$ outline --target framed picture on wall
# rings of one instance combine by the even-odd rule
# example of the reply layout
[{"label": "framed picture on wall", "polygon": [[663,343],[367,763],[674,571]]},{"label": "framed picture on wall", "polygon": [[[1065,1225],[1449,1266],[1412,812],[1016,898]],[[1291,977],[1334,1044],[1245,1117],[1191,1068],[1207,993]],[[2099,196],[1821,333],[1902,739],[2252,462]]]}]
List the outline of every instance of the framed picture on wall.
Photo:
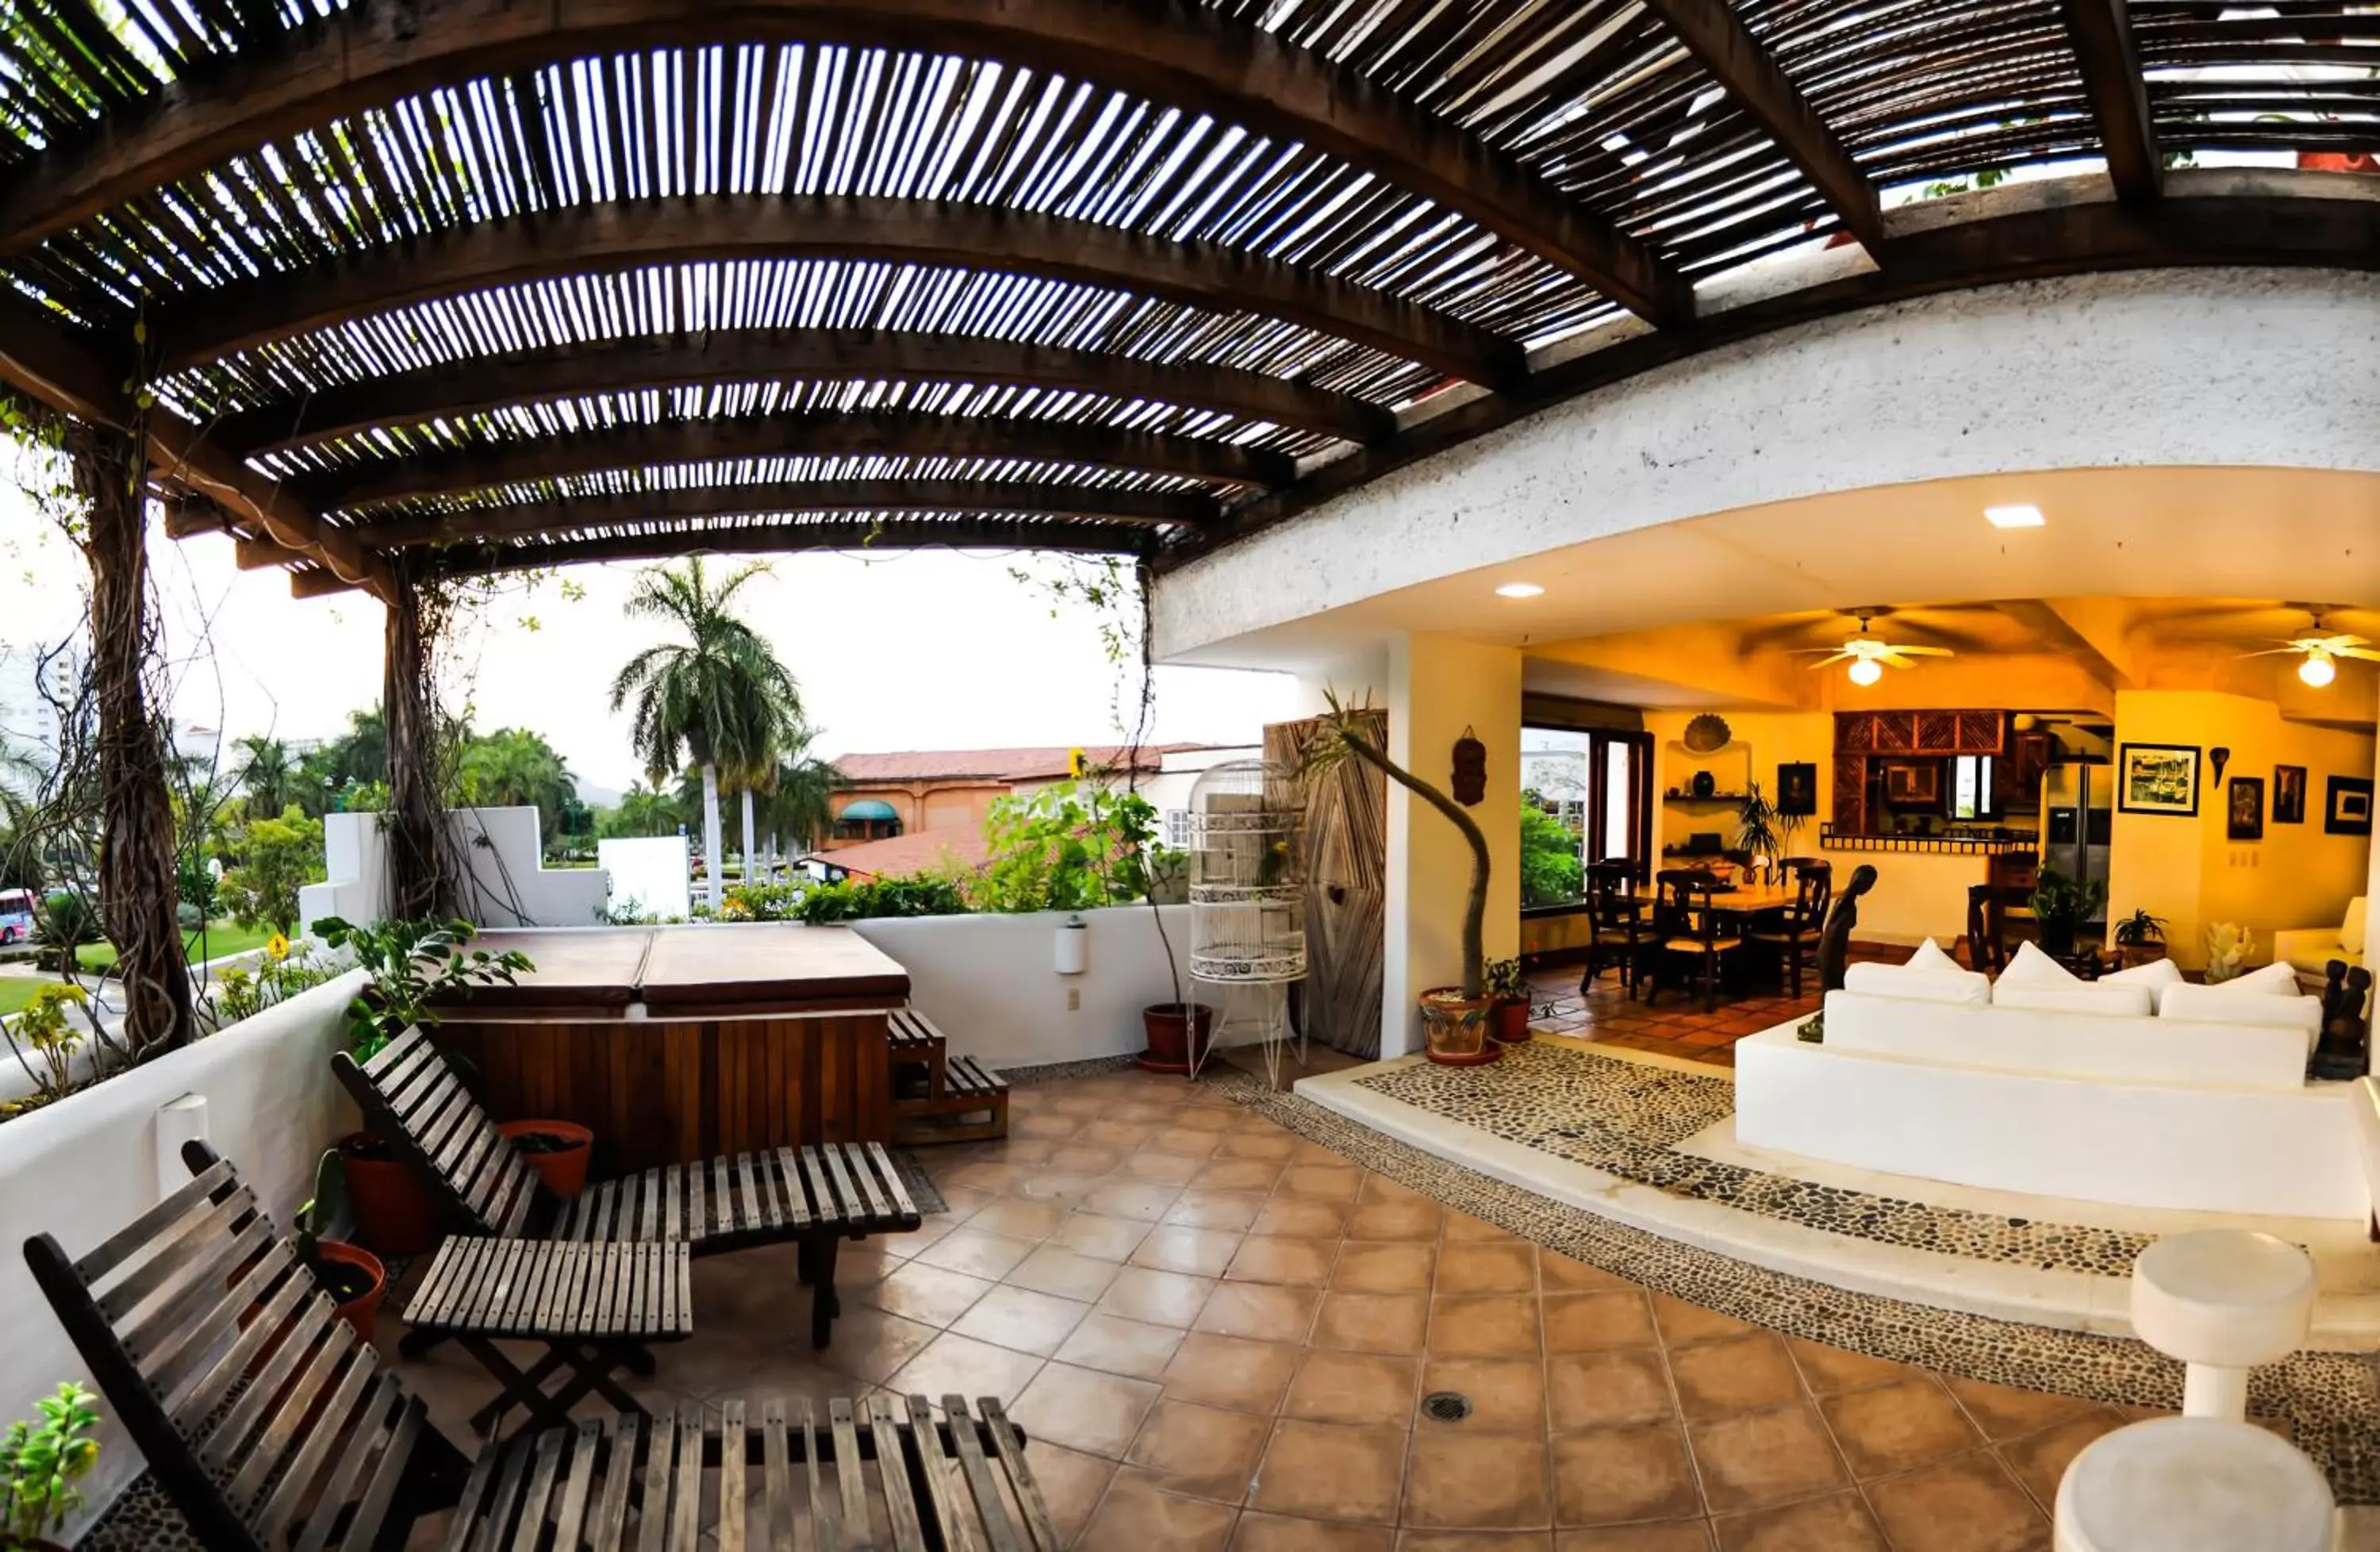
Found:
[{"label": "framed picture on wall", "polygon": [[2123,744],[2119,747],[2118,786],[2119,810],[2127,813],[2194,817],[2198,812],[2201,750],[2199,746],[2155,744]]},{"label": "framed picture on wall", "polygon": [[1776,810],[1782,816],[1810,817],[1815,814],[1817,804],[1817,766],[1814,763],[1784,763],[1778,767]]},{"label": "framed picture on wall", "polygon": [[2276,824],[2301,824],[2304,822],[2307,784],[2307,768],[2297,766],[2276,766],[2273,778],[2272,822]]},{"label": "framed picture on wall", "polygon": [[2370,836],[2373,827],[2374,781],[2368,778],[2332,776],[2327,779],[2325,828],[2325,833],[2354,836]]},{"label": "framed picture on wall", "polygon": [[2234,776],[2227,787],[2228,838],[2234,842],[2260,842],[2264,836],[2264,814],[2265,781],[2261,778]]}]

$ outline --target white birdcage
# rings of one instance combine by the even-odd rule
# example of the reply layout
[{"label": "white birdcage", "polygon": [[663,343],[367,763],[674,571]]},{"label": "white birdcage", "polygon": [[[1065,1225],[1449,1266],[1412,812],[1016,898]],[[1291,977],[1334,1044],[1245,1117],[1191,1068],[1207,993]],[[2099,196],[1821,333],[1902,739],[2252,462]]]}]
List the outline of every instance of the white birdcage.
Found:
[{"label": "white birdcage", "polygon": [[[1297,780],[1287,769],[1259,761],[1234,761],[1210,768],[1194,784],[1189,804],[1189,887],[1192,920],[1190,971],[1193,980],[1220,988],[1218,1037],[1232,1026],[1255,1025],[1263,1044],[1268,1073],[1277,1084],[1280,1049],[1291,1040],[1286,988],[1307,975],[1304,870],[1299,838],[1302,815]],[[1296,1054],[1302,1066],[1305,1053],[1300,1037]]]}]

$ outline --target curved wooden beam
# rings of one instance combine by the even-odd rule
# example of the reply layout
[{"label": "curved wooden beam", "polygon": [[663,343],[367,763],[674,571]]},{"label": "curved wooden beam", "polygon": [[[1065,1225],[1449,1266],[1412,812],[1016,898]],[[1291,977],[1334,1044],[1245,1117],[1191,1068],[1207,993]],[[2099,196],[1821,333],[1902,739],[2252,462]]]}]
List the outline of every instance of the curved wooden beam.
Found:
[{"label": "curved wooden beam", "polygon": [[665,560],[694,553],[771,553],[815,550],[882,551],[948,547],[1109,554],[1146,554],[1155,548],[1147,529],[1087,523],[1043,523],[1028,520],[978,517],[948,522],[858,521],[771,526],[712,531],[621,536],[508,547],[495,546],[455,552],[441,558],[435,570],[444,576],[468,576],[595,562]]},{"label": "curved wooden beam", "polygon": [[1046,483],[915,479],[818,479],[671,489],[648,492],[608,493],[552,501],[473,507],[432,516],[407,516],[360,523],[346,530],[359,546],[371,550],[467,544],[490,540],[558,537],[664,521],[759,515],[830,512],[974,513],[1077,517],[1198,527],[1219,521],[1221,506],[1211,496],[1189,491],[1155,491]]},{"label": "curved wooden beam", "polygon": [[1691,289],[1646,247],[1447,120],[1405,102],[1360,73],[1196,0],[613,0],[607,5],[508,5],[491,0],[407,0],[405,5],[361,4],[158,92],[145,115],[104,126],[79,145],[45,150],[0,198],[0,252],[16,252],[162,185],[192,176],[228,156],[442,85],[613,51],[725,42],[818,41],[976,55],[1098,82],[1328,152],[1390,184],[1420,194],[1593,284],[1624,306],[1657,322],[1682,323],[1692,317]]},{"label": "curved wooden beam", "polygon": [[1160,402],[1306,430],[1357,443],[1383,440],[1395,430],[1392,413],[1361,399],[1266,373],[1194,362],[1164,363],[1099,351],[1062,348],[979,336],[896,330],[781,329],[613,339],[468,358],[328,388],[295,404],[275,404],[228,417],[216,425],[217,439],[250,456],[337,439],[370,428],[459,418],[512,406],[650,389],[793,380],[880,380],[1031,386]]},{"label": "curved wooden beam", "polygon": [[1222,442],[1051,421],[929,415],[852,413],[799,415],[631,427],[379,460],[307,477],[298,484],[316,511],[334,511],[622,468],[785,456],[874,455],[1011,460],[1083,465],[1267,487],[1286,485],[1295,475],[1293,459]]},{"label": "curved wooden beam", "polygon": [[1222,312],[1252,311],[1356,342],[1478,383],[1512,383],[1526,373],[1524,352],[1513,342],[1382,292],[1216,245],[1176,243],[1082,221],[939,201],[822,196],[790,199],[722,195],[571,207],[516,220],[460,226],[415,242],[187,297],[156,309],[151,323],[167,372],[397,307],[511,284],[675,261],[799,258],[862,259],[1019,273],[1112,288]]}]

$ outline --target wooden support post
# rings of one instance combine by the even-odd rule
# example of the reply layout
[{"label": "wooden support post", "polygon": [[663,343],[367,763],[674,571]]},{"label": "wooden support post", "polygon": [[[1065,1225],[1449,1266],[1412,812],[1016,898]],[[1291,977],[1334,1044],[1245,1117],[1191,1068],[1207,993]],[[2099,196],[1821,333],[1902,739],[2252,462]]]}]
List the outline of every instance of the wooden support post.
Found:
[{"label": "wooden support post", "polygon": [[122,1037],[137,1060],[181,1047],[196,1037],[193,997],[179,922],[175,818],[168,792],[160,718],[150,705],[146,674],[154,661],[155,620],[150,606],[146,548],[146,447],[141,432],[70,420],[63,430],[75,488],[89,508],[83,548],[91,576],[92,676],[98,721],[98,759],[101,792],[100,914],[108,938],[115,948],[126,1011]]},{"label": "wooden support post", "polygon": [[384,638],[383,709],[390,791],[388,845],[391,893],[388,914],[392,918],[417,919],[439,914],[451,905],[442,806],[437,782],[437,726],[431,681],[431,630],[425,624],[419,568],[411,556],[394,557]]}]

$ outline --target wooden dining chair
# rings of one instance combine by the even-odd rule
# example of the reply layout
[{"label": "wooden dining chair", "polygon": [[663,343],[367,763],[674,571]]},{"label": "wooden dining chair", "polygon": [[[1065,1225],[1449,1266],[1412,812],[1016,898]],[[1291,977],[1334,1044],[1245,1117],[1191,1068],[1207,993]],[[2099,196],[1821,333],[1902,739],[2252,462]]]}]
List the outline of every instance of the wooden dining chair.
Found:
[{"label": "wooden dining chair", "polygon": [[1713,899],[1718,882],[1711,873],[1699,869],[1669,869],[1657,876],[1658,893],[1652,932],[1652,970],[1646,995],[1647,1003],[1654,1001],[1672,967],[1688,966],[1690,987],[1698,988],[1706,1012],[1715,1008],[1719,979],[1728,960],[1738,956],[1745,946],[1741,936],[1720,936]]},{"label": "wooden dining chair", "polygon": [[1602,972],[1615,964],[1620,968],[1622,991],[1632,991],[1637,979],[1637,965],[1646,939],[1644,903],[1633,896],[1634,865],[1623,857],[1589,864],[1585,869],[1590,938],[1585,966],[1579,988],[1582,997],[1587,994]]},{"label": "wooden dining chair", "polygon": [[1779,867],[1794,891],[1793,902],[1749,928],[1744,935],[1752,947],[1777,957],[1779,982],[1797,1000],[1802,996],[1804,962],[1815,967],[1817,943],[1832,896],[1832,869],[1829,862],[1810,856],[1781,859]]}]

